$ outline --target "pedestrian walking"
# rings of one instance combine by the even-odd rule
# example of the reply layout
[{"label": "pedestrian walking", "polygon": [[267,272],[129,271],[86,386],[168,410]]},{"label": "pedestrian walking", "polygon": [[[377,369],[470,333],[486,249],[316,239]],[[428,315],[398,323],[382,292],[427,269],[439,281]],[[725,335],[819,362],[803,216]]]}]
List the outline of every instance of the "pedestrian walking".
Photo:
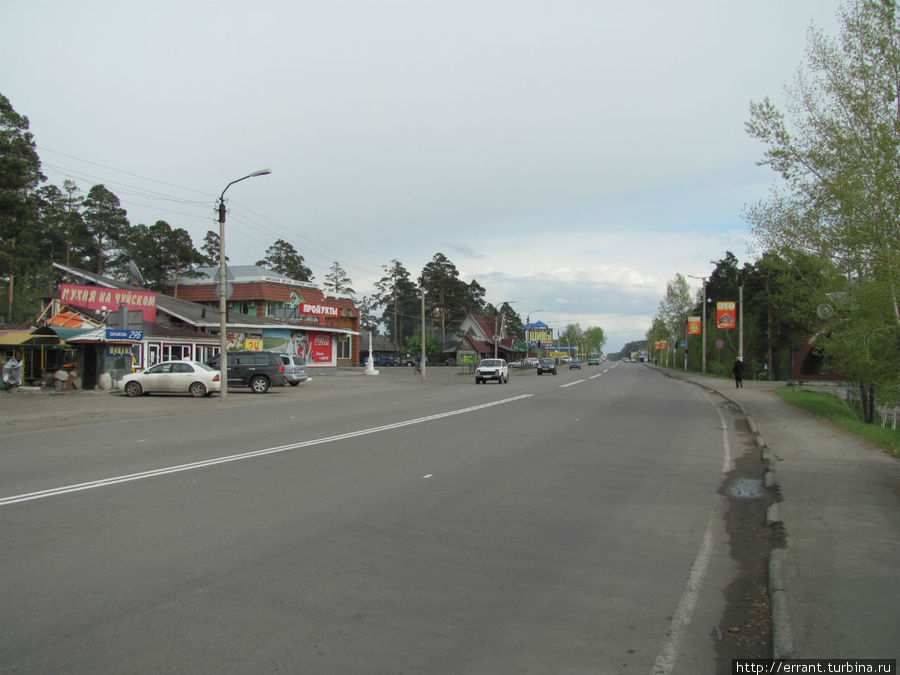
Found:
[{"label": "pedestrian walking", "polygon": [[743,386],[742,382],[744,369],[744,364],[741,358],[737,358],[732,369],[732,373],[734,377],[735,381],[735,388],[742,388]]}]

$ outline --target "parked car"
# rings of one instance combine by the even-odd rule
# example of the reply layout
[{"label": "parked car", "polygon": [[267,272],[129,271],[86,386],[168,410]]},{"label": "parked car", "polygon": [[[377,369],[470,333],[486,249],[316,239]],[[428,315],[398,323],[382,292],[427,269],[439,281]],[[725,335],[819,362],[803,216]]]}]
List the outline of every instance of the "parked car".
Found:
[{"label": "parked car", "polygon": [[524,359],[519,360],[509,363],[509,368],[520,369],[526,367],[526,363]]},{"label": "parked car", "polygon": [[308,379],[307,365],[304,356],[296,354],[283,353],[279,355],[285,367],[285,378],[288,384],[295,386]]},{"label": "parked car", "polygon": [[[279,354],[274,352],[260,351],[236,351],[227,353],[228,386],[248,386],[253,393],[266,393],[271,386],[284,386],[286,382],[284,365]],[[214,368],[219,368],[219,354],[209,359],[205,362]]]},{"label": "parked car", "polygon": [[526,367],[533,368],[537,367],[540,359],[536,357],[530,357],[525,359],[525,363]]},{"label": "parked car", "polygon": [[475,380],[476,384],[480,384],[485,381],[490,380],[496,380],[501,384],[509,382],[509,375],[507,362],[503,359],[483,359],[479,364],[475,372]]},{"label": "parked car", "polygon": [[221,391],[220,371],[205,364],[180,360],[160,362],[144,370],[127,375],[120,381],[120,385],[128,396],[135,397],[152,393],[187,393],[194,397],[202,397]]},{"label": "parked car", "polygon": [[540,375],[544,373],[551,373],[556,376],[557,372],[557,363],[555,358],[540,358],[537,368],[537,374]]},{"label": "parked car", "polygon": [[581,361],[576,359],[574,359],[569,362],[569,369],[581,369]]}]

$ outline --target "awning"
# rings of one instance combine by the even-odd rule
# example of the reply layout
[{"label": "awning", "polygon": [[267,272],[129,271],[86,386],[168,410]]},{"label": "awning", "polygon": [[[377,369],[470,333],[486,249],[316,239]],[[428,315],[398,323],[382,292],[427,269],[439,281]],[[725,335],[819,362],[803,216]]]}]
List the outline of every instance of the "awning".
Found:
[{"label": "awning", "polygon": [[17,331],[3,331],[0,335],[0,345],[5,346],[19,346],[31,339],[33,335],[29,332]]}]

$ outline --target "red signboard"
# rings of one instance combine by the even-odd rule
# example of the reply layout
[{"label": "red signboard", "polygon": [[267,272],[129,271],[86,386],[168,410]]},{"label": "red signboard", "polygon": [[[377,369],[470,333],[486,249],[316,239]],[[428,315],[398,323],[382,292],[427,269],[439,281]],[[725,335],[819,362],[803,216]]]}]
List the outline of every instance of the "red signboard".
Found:
[{"label": "red signboard", "polygon": [[717,328],[722,329],[734,329],[736,326],[736,302],[731,301],[729,302],[717,302]]},{"label": "red signboard", "polygon": [[63,284],[60,287],[60,296],[61,302],[89,309],[111,312],[117,311],[121,305],[125,305],[129,310],[142,310],[143,320],[152,323],[156,323],[156,293],[147,291],[113,289],[95,286],[87,286]]},{"label": "red signboard", "polygon": [[689,316],[688,319],[688,335],[702,335],[702,322],[701,317],[697,316]]},{"label": "red signboard", "polygon": [[310,349],[313,363],[332,363],[332,354],[333,336],[329,333],[312,333]]},{"label": "red signboard", "polygon": [[318,316],[331,317],[339,317],[339,308],[331,306],[307,303],[302,303],[301,308],[301,313]]}]

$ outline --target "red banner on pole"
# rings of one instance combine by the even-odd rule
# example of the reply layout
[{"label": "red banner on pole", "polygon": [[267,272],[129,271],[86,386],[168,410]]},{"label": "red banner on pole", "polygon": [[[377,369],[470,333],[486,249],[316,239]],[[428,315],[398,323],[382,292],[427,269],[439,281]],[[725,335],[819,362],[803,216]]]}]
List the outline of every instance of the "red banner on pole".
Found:
[{"label": "red banner on pole", "polygon": [[717,311],[716,326],[720,329],[734,329],[736,326],[736,302],[731,301],[727,302],[717,302]]},{"label": "red banner on pole", "polygon": [[697,316],[688,317],[688,335],[702,335],[702,322],[701,317]]}]

